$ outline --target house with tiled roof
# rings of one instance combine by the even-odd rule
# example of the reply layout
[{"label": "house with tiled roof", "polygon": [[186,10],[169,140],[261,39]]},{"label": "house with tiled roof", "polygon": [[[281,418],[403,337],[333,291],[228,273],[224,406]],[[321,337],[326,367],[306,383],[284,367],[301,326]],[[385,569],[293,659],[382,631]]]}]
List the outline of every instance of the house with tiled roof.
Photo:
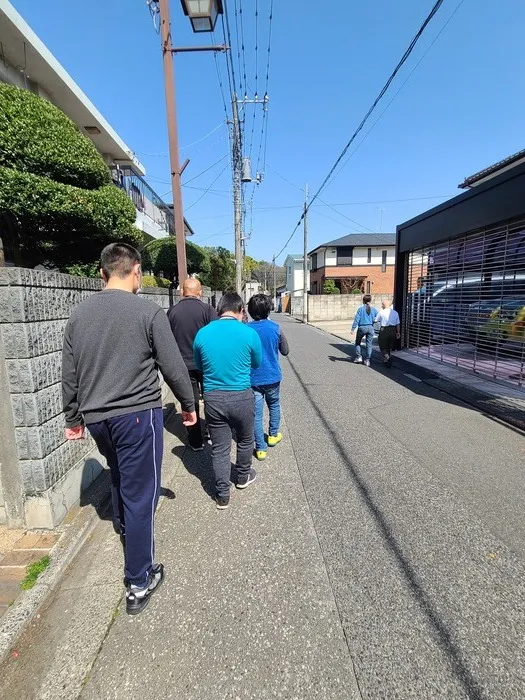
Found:
[{"label": "house with tiled roof", "polygon": [[315,294],[322,294],[324,285],[327,280],[332,280],[342,294],[358,293],[392,294],[394,283],[395,253],[396,236],[392,233],[373,233],[369,234],[351,234],[319,245],[309,253],[310,281],[310,293]]}]

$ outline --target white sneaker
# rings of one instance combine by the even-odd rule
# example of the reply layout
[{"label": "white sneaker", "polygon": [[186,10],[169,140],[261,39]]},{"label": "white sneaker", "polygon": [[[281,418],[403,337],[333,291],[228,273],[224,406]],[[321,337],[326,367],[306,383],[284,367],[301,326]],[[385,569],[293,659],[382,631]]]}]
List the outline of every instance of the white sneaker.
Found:
[{"label": "white sneaker", "polygon": [[354,359],[354,363],[359,364],[363,363],[362,357],[359,356]]},{"label": "white sneaker", "polygon": [[364,362],[364,364],[366,367],[370,367],[370,360],[366,359]]}]

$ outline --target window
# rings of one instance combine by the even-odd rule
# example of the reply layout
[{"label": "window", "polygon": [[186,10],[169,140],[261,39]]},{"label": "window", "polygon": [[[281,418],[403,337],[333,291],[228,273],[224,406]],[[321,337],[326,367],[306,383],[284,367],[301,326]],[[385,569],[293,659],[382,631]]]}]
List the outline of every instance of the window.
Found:
[{"label": "window", "polygon": [[367,250],[367,262],[369,265],[372,261],[372,250],[373,249],[369,248]]},{"label": "window", "polygon": [[337,248],[337,266],[351,266],[353,263],[353,247],[349,246],[342,246]]},{"label": "window", "polygon": [[382,253],[382,266],[381,270],[384,274],[386,272],[387,262],[387,250],[383,250]]},{"label": "window", "polygon": [[370,294],[371,292],[371,283],[370,281],[366,281],[366,294]]},{"label": "window", "polygon": [[311,257],[311,270],[317,270],[318,265],[317,264],[317,255],[315,252]]}]

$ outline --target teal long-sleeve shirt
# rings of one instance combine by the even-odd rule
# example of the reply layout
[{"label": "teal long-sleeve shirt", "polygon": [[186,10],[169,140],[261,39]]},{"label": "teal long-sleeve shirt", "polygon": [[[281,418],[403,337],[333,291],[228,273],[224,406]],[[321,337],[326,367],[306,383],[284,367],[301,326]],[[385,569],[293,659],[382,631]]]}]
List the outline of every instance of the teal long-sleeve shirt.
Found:
[{"label": "teal long-sleeve shirt", "polygon": [[217,390],[224,391],[243,391],[251,388],[251,370],[260,367],[262,360],[262,346],[259,336],[252,328],[232,317],[223,317],[203,327],[197,334],[194,343],[194,358],[196,366],[203,374],[203,388],[205,393]]}]

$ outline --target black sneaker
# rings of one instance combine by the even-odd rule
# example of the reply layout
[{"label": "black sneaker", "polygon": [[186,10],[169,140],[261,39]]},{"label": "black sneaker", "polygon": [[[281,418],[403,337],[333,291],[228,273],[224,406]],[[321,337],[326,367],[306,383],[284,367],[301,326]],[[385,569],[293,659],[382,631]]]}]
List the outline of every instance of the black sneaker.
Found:
[{"label": "black sneaker", "polygon": [[200,452],[204,450],[204,446],[202,444],[200,445],[195,446],[190,444],[190,447],[193,452]]},{"label": "black sneaker", "polygon": [[218,510],[225,510],[229,507],[230,501],[230,494],[221,497],[219,496],[216,497],[216,506]]},{"label": "black sneaker", "polygon": [[238,479],[236,486],[239,489],[244,489],[248,487],[248,486],[255,481],[257,475],[255,470],[251,469],[248,475],[245,476]]},{"label": "black sneaker", "polygon": [[144,588],[140,588],[133,586],[129,586],[126,595],[126,613],[130,615],[136,615],[143,611],[149,602],[152,595],[160,586],[164,579],[164,568],[163,564],[154,565],[149,576],[148,585]]}]

